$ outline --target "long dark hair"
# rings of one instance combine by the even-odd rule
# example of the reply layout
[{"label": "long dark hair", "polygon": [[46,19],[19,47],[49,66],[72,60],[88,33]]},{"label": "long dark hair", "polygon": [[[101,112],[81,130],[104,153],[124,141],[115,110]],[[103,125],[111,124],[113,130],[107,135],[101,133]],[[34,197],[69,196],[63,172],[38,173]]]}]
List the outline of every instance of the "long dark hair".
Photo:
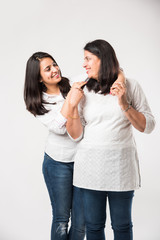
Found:
[{"label": "long dark hair", "polygon": [[117,78],[118,77],[119,69],[119,65],[115,52],[113,48],[107,41],[99,39],[88,43],[85,45],[84,50],[86,50],[90,52],[95,55],[101,60],[99,73],[98,76],[98,81],[94,79],[91,78],[87,83],[86,85],[89,91],[93,90],[97,93],[100,89],[101,90],[101,94],[109,93],[110,92],[110,88]]},{"label": "long dark hair", "polygon": [[[42,96],[42,92],[44,92],[47,90],[45,85],[41,82],[40,81],[40,59],[45,58],[50,58],[57,64],[53,57],[49,54],[44,52],[36,52],[28,59],[26,67],[25,81],[24,88],[24,99],[26,106],[27,110],[33,114],[34,116],[37,115],[42,115],[48,112],[48,110],[44,107],[44,103],[45,103]],[[61,75],[61,80],[58,84],[61,92],[64,98],[65,98],[70,89],[70,87],[69,80]]]}]

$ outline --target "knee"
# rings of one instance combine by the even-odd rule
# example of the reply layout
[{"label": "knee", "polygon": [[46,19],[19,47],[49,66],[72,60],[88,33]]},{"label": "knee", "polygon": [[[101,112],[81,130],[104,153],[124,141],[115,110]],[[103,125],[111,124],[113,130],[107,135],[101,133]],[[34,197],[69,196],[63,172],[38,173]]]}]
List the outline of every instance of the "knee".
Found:
[{"label": "knee", "polygon": [[85,236],[85,232],[86,232],[85,226],[79,226],[71,225],[70,232],[72,232],[73,237],[75,235],[73,234],[78,234],[80,236]]},{"label": "knee", "polygon": [[85,223],[79,223],[71,222],[71,227],[76,230],[80,232],[84,232],[85,230]]},{"label": "knee", "polygon": [[128,232],[132,231],[132,227],[133,227],[132,223],[120,224],[116,224],[112,223],[112,229],[117,232]]},{"label": "knee", "polygon": [[92,232],[99,232],[104,230],[105,226],[105,224],[94,224],[86,223],[87,231]]}]

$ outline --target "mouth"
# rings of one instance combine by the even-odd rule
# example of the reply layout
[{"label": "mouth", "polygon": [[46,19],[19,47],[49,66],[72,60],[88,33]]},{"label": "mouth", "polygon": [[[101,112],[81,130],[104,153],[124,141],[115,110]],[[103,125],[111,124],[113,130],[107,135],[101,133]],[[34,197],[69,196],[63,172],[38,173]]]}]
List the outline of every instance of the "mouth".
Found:
[{"label": "mouth", "polygon": [[55,74],[50,77],[55,78],[59,78],[60,76],[60,74],[58,73]]},{"label": "mouth", "polygon": [[88,74],[90,69],[87,69],[86,67],[86,73]]}]

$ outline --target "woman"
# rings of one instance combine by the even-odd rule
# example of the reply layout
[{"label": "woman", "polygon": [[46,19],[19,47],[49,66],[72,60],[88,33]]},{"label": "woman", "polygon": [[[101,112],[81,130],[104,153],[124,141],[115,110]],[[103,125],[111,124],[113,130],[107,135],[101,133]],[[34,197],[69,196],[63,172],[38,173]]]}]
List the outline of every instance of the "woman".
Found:
[{"label": "woman", "polygon": [[53,218],[51,233],[51,239],[58,240],[83,240],[85,235],[82,203],[80,195],[80,191],[74,190],[73,206],[77,203],[78,207],[74,207],[74,211],[72,213],[72,221],[70,230],[68,234],[68,224],[70,216],[70,212],[72,203],[73,189],[72,185],[73,171],[73,159],[76,147],[76,143],[72,142],[68,136],[66,131],[67,111],[68,111],[65,99],[70,89],[69,79],[62,77],[59,67],[51,55],[43,52],[37,52],[30,57],[27,63],[26,70],[24,94],[24,99],[26,104],[27,110],[35,116],[48,128],[49,132],[46,144],[43,166],[43,171],[44,177],[51,201]]},{"label": "woman", "polygon": [[[67,129],[72,138],[76,139],[83,133],[83,138],[79,144],[75,157],[74,176],[74,183],[75,189],[81,189],[83,198],[86,228],[87,230],[87,240],[105,240],[104,232],[106,217],[106,201],[108,198],[112,226],[115,240],[133,240],[132,229],[131,209],[134,190],[140,188],[140,176],[138,159],[136,147],[132,131],[132,126],[142,132],[149,133],[154,129],[155,123],[154,119],[144,94],[139,84],[135,81],[127,79],[125,84],[120,82],[115,82],[119,69],[119,64],[114,50],[110,44],[103,40],[96,40],[87,44],[84,48],[84,67],[88,75],[89,80],[83,90],[85,96],[80,102],[81,97],[81,87],[84,83],[78,83],[72,88],[69,101],[70,115],[75,117],[67,120]],[[75,95],[77,98],[79,93],[79,99],[74,101]],[[78,112],[78,103],[80,103],[80,108]]]}]

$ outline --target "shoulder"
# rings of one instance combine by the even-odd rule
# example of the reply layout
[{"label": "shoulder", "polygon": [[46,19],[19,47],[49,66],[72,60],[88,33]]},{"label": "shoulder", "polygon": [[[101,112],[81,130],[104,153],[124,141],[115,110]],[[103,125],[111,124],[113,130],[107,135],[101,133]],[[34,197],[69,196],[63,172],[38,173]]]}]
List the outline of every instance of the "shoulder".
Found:
[{"label": "shoulder", "polygon": [[139,84],[137,80],[129,78],[126,78],[126,86],[129,88],[135,88],[137,84],[138,85]]},{"label": "shoulder", "polygon": [[141,99],[145,99],[145,95],[143,90],[141,86],[138,81],[132,79],[128,79],[127,77],[126,81],[127,95],[128,101],[133,103],[134,102],[141,101]]},{"label": "shoulder", "polygon": [[61,93],[58,95],[54,95],[48,94],[44,92],[43,93],[42,97],[44,102],[53,104],[56,103],[64,101],[64,99]]},{"label": "shoulder", "polygon": [[126,83],[127,91],[130,91],[128,92],[133,93],[140,90],[141,92],[142,88],[137,80],[132,79],[128,78],[126,78]]}]

